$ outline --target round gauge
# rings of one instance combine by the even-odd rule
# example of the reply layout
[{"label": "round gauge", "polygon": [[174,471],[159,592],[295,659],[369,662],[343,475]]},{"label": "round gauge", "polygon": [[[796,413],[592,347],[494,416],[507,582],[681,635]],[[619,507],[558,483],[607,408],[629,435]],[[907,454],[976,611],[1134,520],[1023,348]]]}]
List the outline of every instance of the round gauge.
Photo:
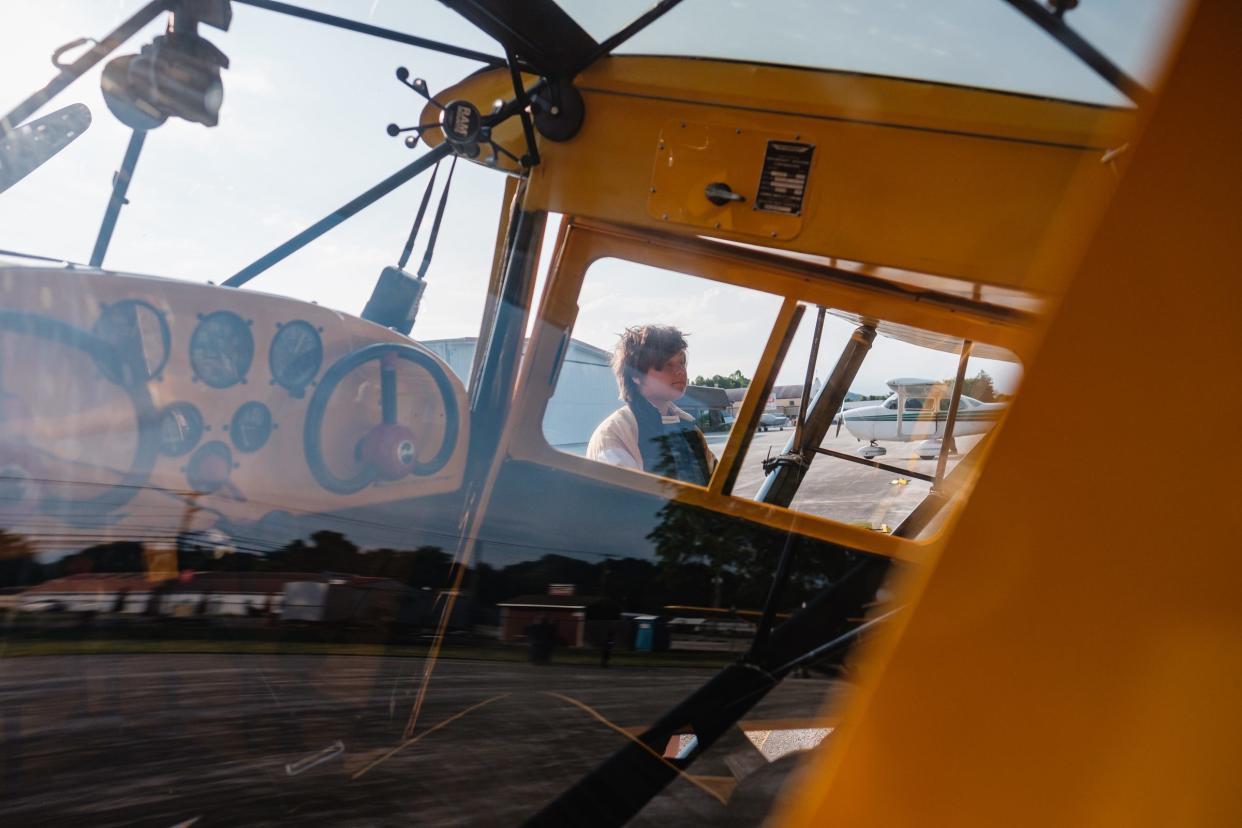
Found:
[{"label": "round gauge", "polygon": [[193,332],[190,341],[190,362],[196,378],[214,388],[223,389],[244,381],[254,356],[254,343],[249,324],[230,311],[217,311],[203,317]]},{"label": "round gauge", "polygon": [[323,361],[323,349],[321,337],[315,327],[305,321],[297,320],[283,325],[273,338],[269,354],[269,363],[273,382],[282,386],[296,397],[302,397],[305,388],[317,374]]},{"label": "round gauge", "polygon": [[187,480],[192,490],[201,493],[214,493],[227,483],[233,466],[231,452],[227,445],[217,440],[203,445],[192,455],[186,467]]},{"label": "round gauge", "polygon": [[199,410],[189,402],[177,402],[168,406],[161,415],[159,428],[160,432],[159,451],[168,456],[181,456],[195,447],[204,433],[204,423]]},{"label": "round gauge", "polygon": [[233,445],[241,452],[255,452],[265,445],[273,429],[273,417],[267,406],[260,402],[252,401],[241,405],[233,416],[228,428]]},{"label": "round gauge", "polygon": [[168,359],[170,347],[170,331],[165,315],[148,302],[140,300],[123,300],[114,304],[104,306],[101,315],[92,328],[93,335],[115,347],[117,362],[95,358],[101,373],[111,381],[125,385],[143,383],[159,375]]}]

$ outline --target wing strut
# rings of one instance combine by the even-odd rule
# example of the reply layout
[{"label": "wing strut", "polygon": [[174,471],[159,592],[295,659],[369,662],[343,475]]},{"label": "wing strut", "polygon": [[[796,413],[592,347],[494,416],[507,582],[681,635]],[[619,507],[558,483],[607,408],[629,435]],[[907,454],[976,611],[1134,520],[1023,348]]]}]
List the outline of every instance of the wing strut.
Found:
[{"label": "wing strut", "polygon": [[239,287],[372,204],[437,163],[451,152],[451,145],[445,141],[359,196],[334,211],[308,228],[245,267],[221,283],[229,287]]},{"label": "wing strut", "polygon": [[494,66],[502,65],[505,61],[497,56],[383,28],[337,16],[314,11],[274,0],[233,0],[238,3],[347,30],[475,61]]},{"label": "wing strut", "polygon": [[[814,400],[806,416],[801,434],[795,434],[778,457],[764,461],[766,477],[756,497],[758,501],[786,507],[792,502],[815,454],[815,449],[825,437],[835,414],[841,408],[844,398],[876,336],[875,326],[863,325],[856,328],[828,379]],[[795,438],[801,441],[795,445]]]},{"label": "wing strut", "polygon": [[102,266],[122,206],[128,203],[126,196],[147,132],[141,129],[134,129],[126,150],[120,170],[115,174],[112,191],[90,260],[90,266],[98,268]]},{"label": "wing strut", "polygon": [[941,439],[941,447],[938,458],[933,488],[939,485],[944,475],[949,450],[953,443],[953,436],[964,383],[967,366],[974,344],[969,340],[964,340],[961,351],[958,367],[952,392],[950,406],[946,423],[945,431]]},{"label": "wing strut", "polygon": [[682,0],[661,0],[656,5],[601,43],[598,47],[581,65],[574,73],[575,75],[591,65],[598,60],[608,55],[616,48],[646,28],[679,4]]},{"label": "wing strut", "polygon": [[1051,11],[1037,0],[1004,0],[1011,6],[1045,31],[1086,64],[1102,78],[1140,106],[1146,106],[1152,101],[1152,93],[1110,60],[1090,43],[1066,24],[1063,19],[1065,7],[1058,3],[1057,11]]}]

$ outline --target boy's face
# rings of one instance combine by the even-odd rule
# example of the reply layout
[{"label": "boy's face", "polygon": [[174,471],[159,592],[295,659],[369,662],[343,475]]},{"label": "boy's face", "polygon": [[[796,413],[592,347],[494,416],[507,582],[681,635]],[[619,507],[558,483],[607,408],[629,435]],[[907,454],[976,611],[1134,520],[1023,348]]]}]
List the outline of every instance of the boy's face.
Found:
[{"label": "boy's face", "polygon": [[670,403],[680,399],[685,393],[688,382],[687,375],[687,361],[685,351],[681,351],[665,362],[663,366],[650,368],[644,375],[637,376],[636,380],[640,393],[653,404]]}]

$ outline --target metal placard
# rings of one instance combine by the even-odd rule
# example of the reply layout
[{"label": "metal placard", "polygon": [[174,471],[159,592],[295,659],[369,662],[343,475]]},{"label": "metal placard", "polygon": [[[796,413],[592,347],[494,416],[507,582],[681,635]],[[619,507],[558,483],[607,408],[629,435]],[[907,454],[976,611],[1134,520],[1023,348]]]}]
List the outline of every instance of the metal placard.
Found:
[{"label": "metal placard", "polygon": [[768,142],[757,195],[754,200],[754,210],[800,216],[815,146],[804,143],[773,140]]}]

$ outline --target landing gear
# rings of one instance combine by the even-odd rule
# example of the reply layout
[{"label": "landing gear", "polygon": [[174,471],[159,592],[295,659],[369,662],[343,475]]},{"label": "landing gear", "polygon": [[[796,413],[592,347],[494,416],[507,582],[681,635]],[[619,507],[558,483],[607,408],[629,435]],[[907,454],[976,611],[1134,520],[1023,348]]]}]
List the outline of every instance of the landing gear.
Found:
[{"label": "landing gear", "polygon": [[887,454],[887,450],[877,444],[875,440],[871,440],[868,446],[859,449],[859,454],[866,459],[871,460]]},{"label": "landing gear", "polygon": [[[921,460],[934,460],[939,456],[943,442],[938,438],[925,441],[917,448],[916,453]],[[948,455],[957,455],[958,453],[954,438],[950,438],[948,446]]]}]

